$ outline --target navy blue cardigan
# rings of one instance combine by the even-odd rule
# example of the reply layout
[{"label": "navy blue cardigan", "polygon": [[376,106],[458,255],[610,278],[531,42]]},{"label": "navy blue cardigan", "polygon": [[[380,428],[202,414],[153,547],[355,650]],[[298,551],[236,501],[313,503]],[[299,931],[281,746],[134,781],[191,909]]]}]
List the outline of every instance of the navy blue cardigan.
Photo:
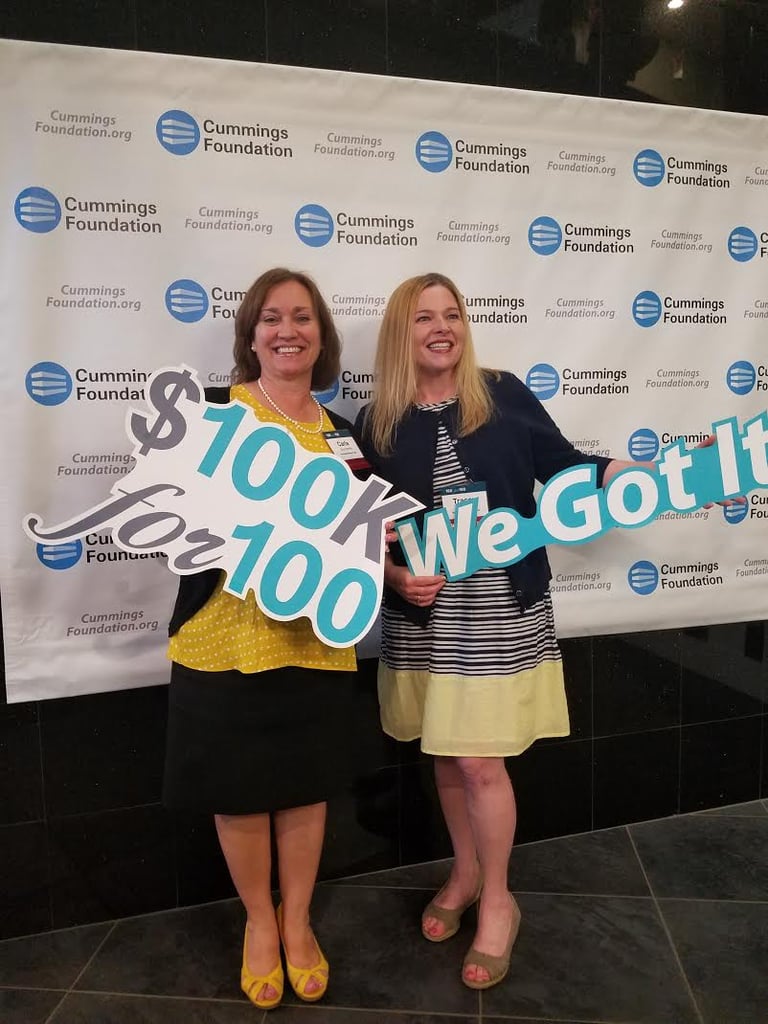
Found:
[{"label": "navy blue cardigan", "polygon": [[[194,574],[180,576],[177,597],[168,628],[169,636],[173,636],[191,617],[205,605],[214,592],[222,570],[211,568]],[[205,398],[207,402],[215,404],[227,404],[230,400],[230,387],[211,387],[205,389]],[[324,407],[336,430],[351,429],[351,425],[347,420]]]},{"label": "navy blue cardigan", "polygon": [[[398,425],[391,455],[383,456],[373,448],[365,423],[366,408],[361,411],[355,425],[355,434],[366,457],[378,475],[422,502],[428,511],[433,508],[433,473],[439,420],[445,424],[452,439],[459,459],[469,480],[486,483],[489,508],[510,507],[524,517],[535,515],[534,482],[545,483],[558,472],[581,464],[596,464],[598,487],[610,459],[581,453],[563,436],[540,402],[516,376],[505,372],[497,379],[490,372],[487,379],[495,410],[492,420],[466,437],[457,437],[458,403],[453,403],[438,415],[412,407]],[[542,598],[547,589],[551,573],[545,549],[540,547],[506,569],[521,608],[526,609]],[[411,621],[424,624],[429,620],[430,609],[418,607],[406,601],[390,588],[385,588],[385,603],[401,610]],[[391,545],[391,554],[396,564],[406,564],[399,545]],[[421,527],[424,511],[414,516]]]}]

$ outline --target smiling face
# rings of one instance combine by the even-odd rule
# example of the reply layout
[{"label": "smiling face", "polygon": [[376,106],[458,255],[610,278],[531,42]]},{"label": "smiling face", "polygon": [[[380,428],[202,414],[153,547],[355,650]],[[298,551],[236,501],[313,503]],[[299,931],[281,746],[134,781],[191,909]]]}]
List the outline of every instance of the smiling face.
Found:
[{"label": "smiling face", "polygon": [[424,288],[417,301],[413,325],[413,355],[417,376],[453,376],[463,351],[465,338],[465,326],[455,297],[448,287],[437,284]]},{"label": "smiling face", "polygon": [[309,291],[297,281],[289,280],[274,287],[267,293],[254,330],[252,346],[261,366],[261,375],[265,381],[294,381],[305,377],[309,386],[313,367],[320,354],[321,344],[321,331],[319,322]]}]

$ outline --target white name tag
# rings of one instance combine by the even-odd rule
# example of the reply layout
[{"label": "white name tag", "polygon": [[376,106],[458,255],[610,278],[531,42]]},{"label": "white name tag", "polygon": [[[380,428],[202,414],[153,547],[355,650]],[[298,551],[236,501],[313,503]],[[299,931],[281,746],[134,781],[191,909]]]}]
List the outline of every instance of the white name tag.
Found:
[{"label": "white name tag", "polygon": [[486,486],[483,482],[474,482],[445,488],[439,492],[443,508],[447,511],[449,518],[453,523],[455,516],[456,505],[472,503],[476,504],[476,514],[478,518],[487,514],[489,510]]},{"label": "white name tag", "polygon": [[341,430],[337,431],[330,431],[324,432],[324,436],[333,454],[344,461],[363,459],[364,457],[357,443],[349,430]]}]

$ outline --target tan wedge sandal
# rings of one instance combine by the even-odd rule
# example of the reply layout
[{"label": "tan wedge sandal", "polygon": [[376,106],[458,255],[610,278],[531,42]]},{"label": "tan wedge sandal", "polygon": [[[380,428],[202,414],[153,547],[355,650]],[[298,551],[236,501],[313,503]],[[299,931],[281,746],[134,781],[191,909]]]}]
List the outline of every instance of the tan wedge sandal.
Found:
[{"label": "tan wedge sandal", "polygon": [[[459,930],[462,916],[467,909],[479,900],[482,889],[482,877],[481,877],[476,891],[470,900],[457,908],[451,909],[442,907],[436,903],[445,887],[445,885],[429,903],[422,914],[422,936],[430,942],[442,942],[454,936]],[[430,935],[424,928],[424,921],[429,917],[433,917],[444,925],[444,932],[437,936]]]},{"label": "tan wedge sandal", "polygon": [[[506,948],[502,955],[496,956],[484,953],[472,947],[465,956],[462,968],[462,982],[471,989],[482,990],[490,988],[501,982],[506,976],[510,967],[511,952],[518,935],[521,917],[519,908],[513,896],[513,916]],[[484,968],[489,974],[488,980],[478,981],[466,979],[464,972],[468,965]]]}]

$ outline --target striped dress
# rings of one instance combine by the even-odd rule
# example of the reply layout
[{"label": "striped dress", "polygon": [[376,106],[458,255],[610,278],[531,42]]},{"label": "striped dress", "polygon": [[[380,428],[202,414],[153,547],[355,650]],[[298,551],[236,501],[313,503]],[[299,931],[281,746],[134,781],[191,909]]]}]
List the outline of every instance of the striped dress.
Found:
[{"label": "striped dress", "polygon": [[[397,609],[382,607],[382,650],[378,683],[383,730],[403,742],[421,737],[422,751],[447,756],[506,756],[520,753],[539,737],[568,735],[569,724],[560,653],[555,634],[550,594],[522,613],[513,593],[511,582],[504,568],[486,568],[461,581],[447,582],[437,595],[428,624],[424,627],[410,622]],[[447,431],[441,421],[438,432],[433,484],[434,507],[441,508],[440,492],[446,487],[468,483]],[[439,414],[449,402],[419,407]]]}]

